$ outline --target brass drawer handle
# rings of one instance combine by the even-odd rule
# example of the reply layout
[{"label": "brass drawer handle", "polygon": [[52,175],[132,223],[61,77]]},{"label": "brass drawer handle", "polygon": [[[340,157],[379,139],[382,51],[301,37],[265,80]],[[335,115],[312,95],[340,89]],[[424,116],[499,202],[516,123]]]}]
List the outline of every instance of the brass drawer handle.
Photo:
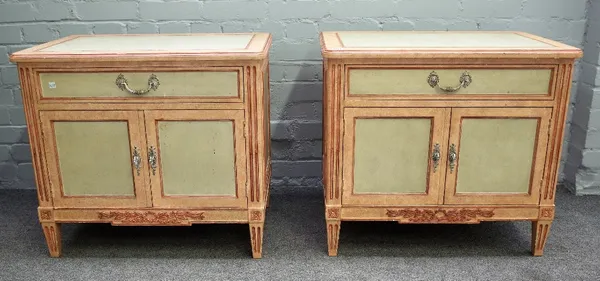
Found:
[{"label": "brass drawer handle", "polygon": [[151,90],[157,90],[160,84],[160,83],[156,75],[152,74],[150,76],[148,80],[148,88],[144,90],[134,90],[129,87],[127,79],[125,78],[123,74],[119,74],[115,82],[119,89],[129,92],[131,94],[138,95],[142,95],[147,93]]},{"label": "brass drawer handle", "polygon": [[461,88],[466,88],[472,81],[472,77],[465,71],[461,76],[459,79],[459,85],[454,87],[440,87],[439,85],[440,79],[438,75],[435,71],[432,71],[429,75],[427,81],[429,85],[433,88],[437,87],[441,90],[445,92],[455,92],[457,91]]},{"label": "brass drawer handle", "polygon": [[456,163],[455,164],[457,157],[455,144],[451,144],[449,154],[449,161],[450,173],[452,173],[455,167]]},{"label": "brass drawer handle", "polygon": [[156,151],[154,147],[152,146],[150,146],[149,151],[149,156],[148,160],[151,168],[152,170],[152,175],[155,175],[157,164],[157,160]]},{"label": "brass drawer handle", "polygon": [[439,161],[441,157],[439,144],[436,143],[432,154],[433,166],[433,172],[435,173],[439,164]]},{"label": "brass drawer handle", "polygon": [[140,176],[141,158],[141,157],[139,153],[138,148],[134,146],[133,158],[132,160],[135,168],[137,172],[137,175]]}]

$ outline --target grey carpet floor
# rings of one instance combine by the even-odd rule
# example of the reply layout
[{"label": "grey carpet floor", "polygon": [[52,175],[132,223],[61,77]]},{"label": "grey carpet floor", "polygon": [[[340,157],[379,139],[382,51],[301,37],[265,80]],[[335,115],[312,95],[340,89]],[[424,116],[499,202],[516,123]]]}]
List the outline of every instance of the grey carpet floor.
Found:
[{"label": "grey carpet floor", "polygon": [[271,204],[267,214],[263,259],[255,260],[250,258],[248,225],[195,225],[191,227],[114,227],[104,224],[63,225],[63,257],[58,259],[48,257],[46,246],[36,215],[36,197],[34,191],[0,190],[0,280],[308,280],[584,280],[600,281],[600,196],[576,197],[561,189],[558,193],[556,217],[543,257],[531,257],[530,252],[530,222],[493,222],[474,225],[401,225],[391,222],[344,222],[341,226],[339,257],[327,257],[323,209],[322,190],[314,188],[277,188],[272,191]]}]

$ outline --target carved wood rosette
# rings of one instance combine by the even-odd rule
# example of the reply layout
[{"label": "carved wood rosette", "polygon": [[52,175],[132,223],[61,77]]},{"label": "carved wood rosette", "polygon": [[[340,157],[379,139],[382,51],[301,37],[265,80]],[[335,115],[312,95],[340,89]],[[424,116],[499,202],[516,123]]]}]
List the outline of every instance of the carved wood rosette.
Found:
[{"label": "carved wood rosette", "polygon": [[340,209],[338,208],[330,208],[328,209],[327,210],[327,219],[339,219],[340,217]]},{"label": "carved wood rosette", "polygon": [[255,222],[263,221],[263,212],[259,210],[251,210],[250,213],[249,220]]},{"label": "carved wood rosette", "polygon": [[197,221],[201,221],[205,219],[205,216],[203,212],[180,211],[141,211],[143,212],[135,211],[100,211],[98,214],[98,218],[102,220],[106,220],[110,221],[112,225],[154,225],[177,226],[177,225],[188,226]]},{"label": "carved wood rosette", "polygon": [[38,209],[38,214],[40,222],[53,222],[54,220],[53,209],[39,208]]},{"label": "carved wood rosette", "polygon": [[398,222],[403,223],[479,223],[482,218],[490,218],[494,216],[493,210],[469,209],[388,209],[386,213],[387,217],[398,219]]},{"label": "carved wood rosette", "polygon": [[541,207],[540,210],[539,214],[539,218],[545,220],[552,220],[554,217],[554,207]]}]

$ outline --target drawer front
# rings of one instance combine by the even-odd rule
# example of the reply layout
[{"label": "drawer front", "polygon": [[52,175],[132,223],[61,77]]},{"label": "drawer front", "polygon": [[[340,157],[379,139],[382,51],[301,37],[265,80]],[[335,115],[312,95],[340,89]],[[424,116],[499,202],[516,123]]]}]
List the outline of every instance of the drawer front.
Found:
[{"label": "drawer front", "polygon": [[107,98],[129,98],[133,99],[148,98],[191,98],[214,99],[225,101],[237,101],[241,100],[240,82],[241,78],[238,70],[230,68],[222,71],[158,72],[112,72],[90,73],[40,73],[42,98],[98,99]]},{"label": "drawer front", "polygon": [[552,74],[552,69],[402,69],[350,68],[348,91],[349,95],[375,96],[380,95],[437,95],[441,94],[450,95],[548,95]]}]

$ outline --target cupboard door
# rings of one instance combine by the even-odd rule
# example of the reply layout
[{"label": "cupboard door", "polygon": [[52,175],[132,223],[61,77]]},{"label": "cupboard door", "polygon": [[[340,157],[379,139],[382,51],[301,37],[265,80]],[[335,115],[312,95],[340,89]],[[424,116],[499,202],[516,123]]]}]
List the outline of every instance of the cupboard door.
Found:
[{"label": "cupboard door", "polygon": [[150,177],[151,181],[153,202],[155,207],[201,207],[245,208],[247,204],[245,192],[246,176],[245,168],[246,164],[243,120],[244,116],[244,110],[179,110],[175,111],[145,111],[145,115],[149,152]]},{"label": "cupboard door", "polygon": [[456,155],[454,162],[449,156],[445,197],[445,204],[538,204],[547,146],[549,121],[552,109],[538,108],[462,108],[452,110],[452,115],[450,139],[450,150],[446,153]]},{"label": "cupboard door", "polygon": [[136,111],[41,111],[40,116],[44,139],[45,153],[54,203],[54,207],[72,207],[89,208],[112,207],[137,207],[150,206],[149,193],[146,186],[147,168],[143,160],[145,156],[145,141],[142,112]]},{"label": "cupboard door", "polygon": [[344,110],[343,169],[343,205],[386,205],[409,204],[436,204],[441,201],[441,192],[445,170],[445,154],[441,151],[446,151],[448,130],[447,120],[449,109],[419,108],[350,108]]}]

